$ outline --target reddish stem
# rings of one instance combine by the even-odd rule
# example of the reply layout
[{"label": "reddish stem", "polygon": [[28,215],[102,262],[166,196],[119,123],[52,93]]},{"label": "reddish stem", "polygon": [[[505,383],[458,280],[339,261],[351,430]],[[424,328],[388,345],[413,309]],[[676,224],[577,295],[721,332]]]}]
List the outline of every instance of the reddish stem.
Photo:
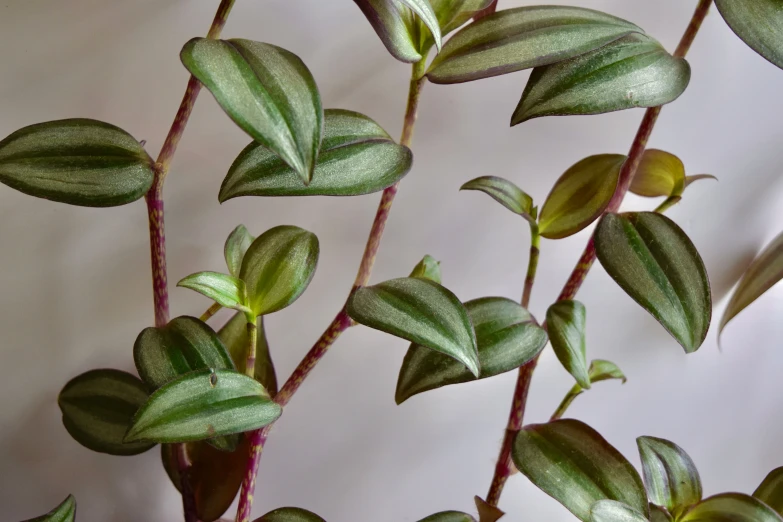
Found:
[{"label": "reddish stem", "polygon": [[499,0],[495,0],[493,3],[486,8],[480,11],[474,16],[474,20],[478,20],[484,17],[496,12]]}]

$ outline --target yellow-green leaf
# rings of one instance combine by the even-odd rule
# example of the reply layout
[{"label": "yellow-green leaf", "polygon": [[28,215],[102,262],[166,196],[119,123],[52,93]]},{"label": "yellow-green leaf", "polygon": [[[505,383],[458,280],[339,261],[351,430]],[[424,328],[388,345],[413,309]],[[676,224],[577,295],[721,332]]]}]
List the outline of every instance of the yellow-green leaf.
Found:
[{"label": "yellow-green leaf", "polygon": [[415,266],[409,277],[417,277],[431,280],[439,284],[441,283],[441,276],[440,261],[438,261],[430,255],[425,255],[423,259]]},{"label": "yellow-green leaf", "polygon": [[246,307],[247,297],[245,283],[236,277],[215,272],[199,272],[186,277],[179,281],[177,286],[191,289],[204,295],[221,305],[222,307],[234,309],[245,312],[250,312],[250,309]]},{"label": "yellow-green leaf", "polygon": [[768,506],[755,498],[744,494],[736,493],[724,493],[707,498],[689,510],[683,515],[677,518],[678,522],[782,522],[783,518]]},{"label": "yellow-green leaf", "polygon": [[779,467],[769,473],[753,494],[754,497],[762,501],[775,510],[778,514],[783,515],[783,467]]},{"label": "yellow-green leaf", "polygon": [[638,195],[647,197],[674,196],[681,196],[684,189],[686,173],[684,164],[678,157],[670,153],[656,149],[647,149],[644,153],[629,190]]}]

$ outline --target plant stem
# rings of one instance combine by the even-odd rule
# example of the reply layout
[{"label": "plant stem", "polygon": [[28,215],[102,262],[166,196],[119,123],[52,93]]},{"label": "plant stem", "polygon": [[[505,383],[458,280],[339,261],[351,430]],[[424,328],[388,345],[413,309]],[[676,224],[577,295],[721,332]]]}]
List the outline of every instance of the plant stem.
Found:
[{"label": "plant stem", "polygon": [[[529,389],[533,372],[537,363],[537,358],[520,368],[519,374],[512,402],[508,425],[487,500],[490,505],[497,506],[506,480],[514,470],[511,460],[511,451],[516,434],[521,428]],[[627,193],[640,162],[648,141],[661,110],[661,106],[647,109],[632,145],[626,161],[621,170],[618,186],[605,212],[616,212]],[[594,236],[591,237],[583,253],[557,300],[573,299],[584,281],[596,258]],[[678,57],[685,57],[712,4],[712,0],[700,0],[691,20],[674,54]]]},{"label": "plant stem", "polygon": [[255,376],[255,367],[257,351],[257,341],[258,337],[257,320],[255,314],[250,314],[247,318],[247,325],[248,345],[246,353],[245,374],[252,378]]},{"label": "plant stem", "polygon": [[550,418],[550,422],[560,419],[565,413],[570,406],[576,398],[584,392],[584,390],[579,384],[575,384],[572,388],[566,395]]},{"label": "plant stem", "polygon": [[496,12],[499,0],[495,0],[486,8],[479,12],[474,16],[474,20],[479,20],[484,17],[492,14]]},{"label": "plant stem", "polygon": [[219,311],[223,308],[219,303],[213,303],[213,305],[204,312],[200,317],[200,321],[205,322],[212,317]]},{"label": "plant stem", "polygon": [[[354,324],[347,313],[344,305],[326,330],[300,363],[273,399],[284,408],[309,374],[343,332]],[[393,201],[397,193],[398,183],[384,190],[360,264],[356,279],[350,293],[368,283]],[[272,426],[271,424],[250,434],[250,452],[240,494],[236,522],[249,522],[250,518],[256,479],[263,449]],[[405,146],[411,145],[421,91],[424,83],[425,58],[413,65],[406,110],[400,143]]]},{"label": "plant stem", "polygon": [[540,236],[538,226],[534,219],[530,222],[531,239],[531,243],[528,266],[521,302],[522,307],[528,308],[534,283],[540,254]]}]

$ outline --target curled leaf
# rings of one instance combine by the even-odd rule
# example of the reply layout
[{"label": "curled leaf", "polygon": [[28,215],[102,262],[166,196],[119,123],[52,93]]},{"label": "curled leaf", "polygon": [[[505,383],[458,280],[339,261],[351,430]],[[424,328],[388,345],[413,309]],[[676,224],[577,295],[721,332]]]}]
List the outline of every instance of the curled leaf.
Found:
[{"label": "curled leaf", "polygon": [[191,289],[200,293],[213,300],[225,308],[230,308],[245,312],[250,312],[246,305],[247,299],[245,283],[236,277],[215,272],[199,272],[186,277],[179,281],[177,286]]},{"label": "curled leaf", "polygon": [[534,219],[533,199],[513,183],[503,178],[494,176],[483,176],[470,181],[462,185],[461,190],[475,190],[483,192],[491,197],[510,211],[514,213],[530,219]]},{"label": "curled leaf", "polygon": [[226,241],[224,247],[224,255],[229,272],[233,277],[239,277],[242,263],[246,252],[255,238],[248,231],[244,225],[239,225],[231,232]]},{"label": "curled leaf", "polygon": [[651,437],[638,437],[637,442],[642,462],[643,476],[649,499],[653,504],[666,508],[668,512],[676,514],[681,512],[686,508],[700,501],[702,497],[702,488],[699,474],[693,461],[682,448],[667,440]]},{"label": "curled leaf", "polygon": [[574,377],[582,389],[590,389],[590,379],[588,373],[586,354],[586,309],[582,302],[567,300],[557,302],[550,306],[547,312],[547,331],[555,353],[563,366]]},{"label": "curled leaf", "polygon": [[402,62],[411,63],[419,62],[423,59],[418,43],[413,37],[412,28],[415,22],[413,14],[406,5],[396,0],[354,0],[374,29],[386,48],[393,57]]}]

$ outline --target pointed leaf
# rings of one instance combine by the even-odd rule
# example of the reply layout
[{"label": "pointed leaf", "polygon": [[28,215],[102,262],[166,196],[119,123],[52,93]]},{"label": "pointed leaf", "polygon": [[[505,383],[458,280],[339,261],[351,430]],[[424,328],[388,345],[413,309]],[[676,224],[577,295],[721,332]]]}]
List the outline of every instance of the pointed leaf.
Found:
[{"label": "pointed leaf", "polygon": [[591,507],[591,522],[647,522],[647,518],[644,514],[633,508],[623,503],[612,500],[600,500]]},{"label": "pointed leaf", "polygon": [[478,496],[475,496],[474,499],[479,516],[479,522],[496,522],[506,514],[503,511],[496,507],[491,505]]},{"label": "pointed leaf", "polygon": [[280,406],[273,402],[261,384],[249,377],[230,370],[200,370],[185,375],[165,385],[156,391],[135,415],[133,423],[125,437],[125,441],[187,442],[254,430],[274,422],[282,412]]},{"label": "pointed leaf", "polygon": [[425,32],[429,32],[439,52],[442,46],[442,39],[439,20],[429,0],[398,0],[404,5],[413,11],[417,15],[420,26],[420,31]]},{"label": "pointed leaf", "polygon": [[147,389],[143,382],[131,374],[118,370],[106,369],[89,371],[76,377],[67,383],[58,396],[58,404],[62,412],[62,421],[69,434],[83,446],[94,451],[114,455],[137,455],[150,449],[156,444],[147,442],[124,443],[123,439],[135,413],[148,399]]},{"label": "pointed leaf", "polygon": [[73,205],[92,207],[109,207],[122,205],[138,200],[149,190],[154,178],[153,162],[140,143],[125,131],[107,123],[89,119],[64,119],[31,125],[16,131],[0,142],[0,182],[16,190],[32,196]]},{"label": "pointed leaf", "polygon": [[609,274],[628,294],[659,321],[683,347],[687,353],[695,352],[704,341],[711,319],[712,307],[709,281],[703,262],[696,249],[687,236],[673,221],[662,215],[650,212],[621,214],[608,214],[600,221],[595,233],[595,246],[598,259]]},{"label": "pointed leaf", "polygon": [[596,50],[568,60],[534,70],[511,120],[512,126],[534,118],[546,116],[581,115],[599,114],[638,107],[654,107],[672,102],[682,94],[690,81],[690,67],[684,59],[673,57],[654,39],[642,34],[631,34]]},{"label": "pointed leaf", "polygon": [[783,7],[778,0],[716,0],[717,8],[732,30],[750,47],[766,59],[780,68],[783,68]]},{"label": "pointed leaf", "polygon": [[389,52],[395,59],[408,63],[419,62],[423,57],[416,42],[413,37],[411,28],[414,23],[413,13],[403,4],[396,0],[353,0],[362,11]]},{"label": "pointed leaf", "polygon": [[617,186],[621,168],[626,159],[624,155],[610,154],[602,154],[585,158],[571,167],[560,177],[547,198],[540,213],[539,228],[542,236],[551,239],[561,239],[577,233],[587,227],[601,215],[609,204]]},{"label": "pointed leaf", "polygon": [[270,151],[257,143],[252,143],[243,150],[232,165],[221,187],[219,198],[221,202],[241,196],[353,196],[377,192],[394,184],[407,174],[412,165],[412,154],[409,148],[396,144],[377,123],[362,114],[338,109],[327,109],[325,113],[325,124],[324,135],[313,177],[309,185],[305,185],[295,172]]},{"label": "pointed leaf", "polygon": [[425,255],[423,259],[415,266],[409,277],[417,277],[427,279],[439,284],[441,283],[441,275],[440,262],[429,255]]},{"label": "pointed leaf", "polygon": [[558,501],[584,522],[590,522],[590,508],[596,502],[603,499],[618,500],[645,514],[648,510],[647,500],[641,478],[631,464],[613,447],[594,430],[580,421],[568,419],[542,424],[525,426],[519,433],[515,441],[512,456],[516,467],[538,487]]},{"label": "pointed leaf", "polygon": [[709,179],[713,180],[718,181],[718,178],[712,175],[708,174],[700,174],[696,175],[686,176],[684,184],[686,188],[695,182],[704,179]]},{"label": "pointed leaf", "polygon": [[745,272],[727,306],[720,323],[719,332],[722,332],[726,325],[730,321],[783,278],[783,232],[773,240],[751,264]]},{"label": "pointed leaf", "polygon": [[513,183],[503,178],[492,176],[486,176],[477,178],[466,183],[459,190],[475,190],[484,192],[512,212],[522,216],[532,216],[533,212],[533,199]]},{"label": "pointed leaf", "polygon": [[473,375],[478,376],[480,371],[475,334],[467,310],[453,293],[433,281],[419,278],[398,278],[374,286],[358,288],[350,297],[347,304],[348,315],[357,322],[443,353],[455,359],[469,369]]},{"label": "pointed leaf", "polygon": [[[218,336],[227,348],[236,366],[238,372],[245,373],[248,344],[247,321],[244,314],[237,312],[218,332]],[[278,387],[275,369],[271,356],[270,348],[265,333],[263,317],[258,317],[257,322],[257,328],[256,332],[257,338],[256,356],[254,378],[262,384],[273,398],[277,393]]]},{"label": "pointed leaf", "polygon": [[[478,356],[481,369],[478,380],[514,370],[531,360],[541,352],[547,343],[546,331],[536,325],[527,311],[514,301],[498,297],[490,297],[468,301],[465,305],[474,328],[478,347]],[[398,379],[395,399],[398,405],[416,394],[439,388],[443,386],[476,380],[475,376],[459,362],[435,350],[413,343],[409,349],[403,362]]]},{"label": "pointed leaf", "polygon": [[547,330],[551,343],[556,355],[564,367],[576,380],[583,389],[590,389],[590,384],[586,356],[586,309],[583,304],[577,301],[566,300],[554,303],[547,311]]},{"label": "pointed leaf", "polygon": [[762,501],[776,511],[778,514],[783,515],[783,467],[779,467],[768,474],[753,494],[754,497]]},{"label": "pointed leaf", "polygon": [[476,522],[474,517],[466,513],[454,511],[446,511],[437,513],[420,520],[419,522]]},{"label": "pointed leaf", "polygon": [[326,522],[324,519],[314,513],[304,509],[298,508],[287,507],[274,510],[255,520],[254,522]]},{"label": "pointed leaf", "polygon": [[685,168],[683,163],[677,156],[661,150],[653,149],[646,149],[631,183],[630,190],[635,194],[646,197],[675,196],[681,196],[685,187]]},{"label": "pointed leaf", "polygon": [[[463,25],[479,12],[488,7],[495,0],[429,0],[435,13],[436,13],[442,37]],[[420,43],[419,48],[422,53],[425,53],[435,44],[431,32],[425,28],[423,23],[420,20],[418,29]]]},{"label": "pointed leaf", "polygon": [[70,494],[63,502],[47,514],[22,522],[72,522],[75,520],[76,506],[75,498]]},{"label": "pointed leaf", "polygon": [[224,248],[224,255],[229,272],[233,277],[239,277],[242,263],[246,252],[254,240],[256,238],[250,234],[244,225],[239,225],[231,232],[226,241]]},{"label": "pointed leaf", "polygon": [[215,272],[199,272],[186,277],[179,281],[177,286],[191,289],[200,293],[211,299],[226,308],[230,308],[245,312],[251,312],[245,305],[247,298],[245,284],[242,280],[232,276]]},{"label": "pointed leaf", "polygon": [[650,437],[638,437],[637,442],[641,458],[644,482],[648,493],[648,497],[651,503],[664,507],[671,513],[677,514],[702,499],[702,488],[699,474],[694,463],[684,450],[672,442],[662,439]]},{"label": "pointed leaf", "polygon": [[264,315],[283,309],[298,299],[306,289],[314,275],[319,255],[319,243],[317,237],[310,232],[295,226],[277,226],[265,232],[254,241],[245,255],[239,277],[246,283],[248,298],[248,305],[256,315]]},{"label": "pointed leaf", "polygon": [[781,522],[783,518],[764,503],[748,495],[737,493],[724,493],[707,498],[695,506],[682,516],[678,518],[678,522]]},{"label": "pointed leaf", "polygon": [[604,13],[584,8],[557,6],[530,6],[502,10],[468,25],[448,40],[430,66],[427,76],[433,83],[457,83],[485,78],[554,63],[571,58],[603,46],[621,37],[642,30],[635,25]]},{"label": "pointed leaf", "polygon": [[212,94],[231,119],[254,139],[275,153],[297,173],[306,184],[311,179],[320,143],[323,126],[323,111],[317,86],[309,70],[297,56],[277,46],[243,39],[221,40],[194,38],[185,45],[181,53],[182,63]]}]

